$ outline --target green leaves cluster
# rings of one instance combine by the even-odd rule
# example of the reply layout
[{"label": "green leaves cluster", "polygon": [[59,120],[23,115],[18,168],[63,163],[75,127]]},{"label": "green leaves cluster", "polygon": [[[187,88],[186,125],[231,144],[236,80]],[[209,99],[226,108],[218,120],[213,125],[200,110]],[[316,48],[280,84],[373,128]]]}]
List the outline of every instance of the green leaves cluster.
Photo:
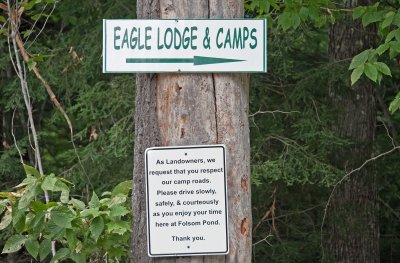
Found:
[{"label": "green leaves cluster", "polygon": [[[0,211],[3,215],[0,224],[0,231],[12,225],[14,233],[5,243],[2,253],[13,253],[24,247],[33,258],[43,261],[50,255],[53,241],[57,250],[56,254],[51,258],[51,262],[58,260],[70,259],[76,262],[84,262],[88,259],[94,260],[98,259],[126,257],[129,247],[131,208],[130,210],[128,195],[130,191],[132,182],[128,181],[123,182],[116,186],[112,192],[105,192],[99,197],[94,191],[90,200],[87,204],[69,195],[71,183],[63,178],[57,177],[53,174],[41,176],[37,170],[32,167],[25,165],[26,178],[17,187],[17,192],[1,192]],[[46,203],[42,201],[44,191],[48,192],[50,196],[55,197],[60,201]]]},{"label": "green leaves cluster", "polygon": [[380,83],[383,75],[391,76],[391,72],[390,68],[386,64],[382,62],[378,62],[379,51],[372,49],[368,49],[355,56],[352,61],[349,67],[350,70],[353,70],[351,76],[351,84],[354,85],[360,78],[364,74],[370,79],[375,82]]},{"label": "green leaves cluster", "polygon": [[312,1],[306,0],[293,0],[287,1],[265,0],[249,0],[245,2],[245,11],[254,13],[259,17],[266,17],[270,25],[274,24],[274,22],[277,18],[277,24],[285,31],[292,29],[297,29],[301,23],[310,23],[318,27],[325,25],[328,21],[331,22],[335,21],[334,5],[331,1],[325,0],[316,0]]},{"label": "green leaves cluster", "polygon": [[[383,62],[376,62],[380,59],[384,59],[388,57],[390,61],[396,59],[400,53],[400,9],[398,9],[393,5],[385,5],[380,2],[378,2],[370,6],[360,6],[353,9],[353,19],[359,19],[364,27],[368,26],[376,23],[381,41],[379,45],[374,49],[366,50],[353,58],[349,69],[352,70],[351,79],[352,85],[356,83],[363,74],[373,81],[380,83],[383,75],[392,76],[391,70],[387,64]],[[396,98],[400,97],[400,92],[391,103],[389,109],[392,113],[400,108],[400,101]]]},{"label": "green leaves cluster", "polygon": [[[265,0],[247,0],[245,3],[245,10],[250,16],[267,17],[269,26],[276,24],[284,31],[298,28],[303,24],[305,25],[310,24],[320,28],[328,23],[333,23],[342,16],[352,11],[352,16],[354,20],[359,20],[364,27],[374,24],[377,26],[379,35],[382,40],[381,44],[375,48],[364,51],[353,58],[349,70],[351,70],[351,85],[353,85],[364,75],[372,81],[380,84],[382,80],[383,76],[392,76],[392,71],[388,62],[384,62],[386,54],[391,61],[400,54],[400,11],[395,4],[378,2],[369,6],[359,6],[353,9],[347,9],[342,5],[333,1],[325,0],[291,0],[287,1]],[[400,108],[400,101],[395,99],[391,103],[389,108],[392,113]]]}]

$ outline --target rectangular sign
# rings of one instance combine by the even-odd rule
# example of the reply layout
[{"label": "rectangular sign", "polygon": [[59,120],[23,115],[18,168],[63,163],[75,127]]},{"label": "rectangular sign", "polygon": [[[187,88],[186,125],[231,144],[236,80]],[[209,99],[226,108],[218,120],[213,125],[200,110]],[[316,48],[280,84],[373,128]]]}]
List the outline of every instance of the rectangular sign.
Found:
[{"label": "rectangular sign", "polygon": [[209,255],[227,254],[229,249],[228,230],[227,191],[225,145],[207,145],[203,146],[158,147],[147,149],[145,155],[146,178],[148,253],[150,257]]},{"label": "rectangular sign", "polygon": [[119,19],[111,20],[103,19],[103,73],[156,72],[266,72],[267,68],[266,54],[267,50],[266,19],[212,19],[124,20]]}]

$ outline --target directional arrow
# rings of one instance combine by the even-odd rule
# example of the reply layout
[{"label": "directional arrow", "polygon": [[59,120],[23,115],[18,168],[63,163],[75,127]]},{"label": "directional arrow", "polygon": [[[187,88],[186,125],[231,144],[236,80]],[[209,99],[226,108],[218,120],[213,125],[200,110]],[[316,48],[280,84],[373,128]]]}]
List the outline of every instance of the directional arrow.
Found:
[{"label": "directional arrow", "polygon": [[195,56],[192,58],[128,58],[126,59],[126,63],[193,63],[193,65],[205,65],[209,64],[228,63],[246,61],[244,60],[233,59],[223,58],[207,57],[201,56]]}]

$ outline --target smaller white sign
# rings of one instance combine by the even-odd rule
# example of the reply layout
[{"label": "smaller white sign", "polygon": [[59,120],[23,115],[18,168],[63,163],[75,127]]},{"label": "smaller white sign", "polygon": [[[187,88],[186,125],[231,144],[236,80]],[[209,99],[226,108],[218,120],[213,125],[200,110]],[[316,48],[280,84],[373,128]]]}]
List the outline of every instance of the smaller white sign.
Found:
[{"label": "smaller white sign", "polygon": [[146,172],[147,214],[148,253],[150,257],[209,255],[227,254],[229,249],[228,228],[226,165],[225,149],[224,145],[207,145],[202,146],[157,147],[147,149],[145,155]]}]

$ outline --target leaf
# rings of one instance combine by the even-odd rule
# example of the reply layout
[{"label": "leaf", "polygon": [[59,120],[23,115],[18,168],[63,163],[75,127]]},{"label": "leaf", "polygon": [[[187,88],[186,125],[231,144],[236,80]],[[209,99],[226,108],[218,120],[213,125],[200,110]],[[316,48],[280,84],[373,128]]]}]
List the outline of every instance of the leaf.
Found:
[{"label": "leaf", "polygon": [[126,232],[131,230],[131,227],[129,223],[124,221],[114,221],[107,223],[107,232],[110,233],[115,233],[121,235],[122,235]]},{"label": "leaf", "polygon": [[352,69],[354,69],[364,64],[365,64],[368,59],[369,55],[371,52],[370,48],[362,52],[354,57],[353,58],[351,63],[349,67],[350,71]]},{"label": "leaf", "polygon": [[76,233],[71,229],[66,229],[65,235],[68,245],[71,250],[75,250],[77,241]]},{"label": "leaf", "polygon": [[400,27],[400,13],[398,12],[397,12],[394,17],[392,23],[392,24],[398,26],[396,27]]},{"label": "leaf", "polygon": [[37,177],[35,178],[40,178],[41,176],[37,169],[34,168],[34,167],[24,164],[23,167],[26,174],[27,175],[31,175]]},{"label": "leaf", "polygon": [[292,25],[293,29],[297,29],[299,26],[301,22],[301,19],[298,13],[293,13],[295,12],[291,13],[291,27]]},{"label": "leaf", "polygon": [[62,206],[58,206],[60,207],[56,207],[51,210],[51,220],[58,226],[62,228],[71,228],[71,222],[75,217],[75,216],[69,208]]},{"label": "leaf", "polygon": [[375,82],[377,81],[378,71],[376,67],[372,64],[370,63],[366,63],[365,65],[364,72],[366,76],[370,79]]},{"label": "leaf", "polygon": [[[4,198],[6,199],[11,197],[9,196],[11,196],[15,193],[9,192],[0,192],[0,198]],[[5,206],[3,205],[1,205],[1,206],[3,210]]]},{"label": "leaf", "polygon": [[364,14],[362,18],[362,23],[365,28],[369,24],[377,22],[383,19],[385,12],[373,10],[374,11],[369,11]]},{"label": "leaf", "polygon": [[29,185],[34,185],[32,184],[36,183],[37,179],[34,177],[30,175],[27,175],[27,176],[21,183],[14,187],[17,188],[18,188]]},{"label": "leaf", "polygon": [[390,45],[390,43],[385,43],[380,45],[379,45],[377,49],[376,50],[379,55],[381,55],[389,49]]},{"label": "leaf", "polygon": [[[4,211],[9,203],[9,200],[5,199],[4,200],[0,200],[0,214]],[[9,192],[0,192],[0,198],[6,198],[8,198],[10,194]],[[2,194],[5,194],[5,196],[3,197],[2,196]]]},{"label": "leaf", "polygon": [[304,6],[300,8],[299,13],[300,18],[304,21],[308,18],[309,14],[309,8],[308,8]]},{"label": "leaf", "polygon": [[34,55],[31,57],[34,61],[39,62],[43,62],[44,60],[44,58],[45,56],[38,54],[36,55]]},{"label": "leaf", "polygon": [[383,28],[383,29],[391,25],[395,16],[395,12],[391,11],[389,11],[385,16],[384,22],[383,20],[381,27]]},{"label": "leaf", "polygon": [[21,233],[25,230],[25,222],[26,220],[25,213],[21,211],[15,207],[13,207],[12,210],[12,220],[14,229],[18,232]]},{"label": "leaf", "polygon": [[100,213],[98,209],[99,208],[89,208],[84,210],[80,213],[80,217],[88,217],[93,216],[91,217],[96,217],[100,215]]},{"label": "leaf", "polygon": [[69,191],[67,191],[63,190],[62,192],[61,190],[60,201],[63,203],[68,203],[69,199]]},{"label": "leaf", "polygon": [[89,203],[88,204],[90,208],[96,208],[100,207],[100,202],[98,197],[96,193],[94,192],[93,191],[92,197]]},{"label": "leaf", "polygon": [[27,63],[26,61],[29,70],[31,71],[32,69],[36,67],[37,63],[37,62],[31,59],[29,59],[28,61],[27,59]]},{"label": "leaf", "polygon": [[111,207],[110,212],[110,217],[123,216],[130,213],[130,211],[126,208],[122,206],[116,205],[115,205]]},{"label": "leaf", "polygon": [[41,212],[37,214],[30,223],[29,225],[29,229],[32,229],[33,233],[36,234],[40,234],[43,230],[45,227],[45,212]]},{"label": "leaf", "polygon": [[12,221],[12,212],[8,210],[4,213],[4,214],[1,220],[0,225],[0,230],[2,230],[9,226]]},{"label": "leaf", "polygon": [[385,42],[386,43],[390,41],[394,38],[396,38],[397,41],[399,41],[400,37],[400,31],[399,29],[395,29],[397,30],[394,30],[388,33],[386,37]]},{"label": "leaf", "polygon": [[125,253],[126,255],[126,250],[122,248],[118,247],[112,247],[108,250],[110,257],[122,257]]},{"label": "leaf", "polygon": [[390,103],[389,109],[392,114],[397,111],[400,107],[400,91],[396,96],[394,100]]},{"label": "leaf", "polygon": [[49,174],[51,175],[46,176],[41,186],[44,191],[61,191],[60,201],[63,203],[67,203],[69,200],[69,187],[60,179],[62,178],[58,178],[53,174]]},{"label": "leaf", "polygon": [[110,191],[106,191],[102,193],[101,196],[101,197],[106,196],[111,196],[112,193]]},{"label": "leaf", "polygon": [[382,62],[375,62],[374,64],[378,71],[385,75],[391,76],[391,72],[390,68],[384,63]]},{"label": "leaf", "polygon": [[58,181],[59,180],[63,182],[72,186],[75,186],[73,185],[75,184],[70,181],[64,178],[60,177],[58,177]]},{"label": "leaf", "polygon": [[101,206],[106,206],[110,207],[111,205],[110,206],[111,202],[111,199],[107,197],[108,198],[102,198],[100,201]]},{"label": "leaf", "polygon": [[51,251],[51,240],[47,239],[45,239],[40,243],[39,252],[39,257],[42,262],[50,253]]},{"label": "leaf", "polygon": [[378,84],[380,84],[383,77],[382,78],[382,74],[378,74],[377,79]]},{"label": "leaf", "polygon": [[92,222],[91,223],[89,228],[93,238],[97,241],[97,240],[103,231],[104,229],[104,221],[102,217],[100,216],[95,218],[94,218]]},{"label": "leaf", "polygon": [[29,10],[33,8],[33,6],[37,4],[37,2],[35,1],[27,1],[29,2],[25,2],[21,4],[25,9],[25,10]]},{"label": "leaf", "polygon": [[39,213],[47,210],[47,205],[40,201],[32,201],[31,203],[31,207],[35,213]]},{"label": "leaf", "polygon": [[397,56],[400,52],[400,42],[396,41],[391,41],[390,43],[390,47],[389,54],[390,58],[393,58]]},{"label": "leaf", "polygon": [[77,263],[86,263],[86,259],[84,255],[80,253],[78,253],[72,252],[70,258],[71,256],[71,259]]},{"label": "leaf", "polygon": [[66,229],[66,228],[61,227],[56,224],[55,223],[53,220],[49,220],[47,224],[46,225],[46,232],[44,233],[44,237],[51,240],[54,240],[62,238]]},{"label": "leaf", "polygon": [[352,16],[354,20],[361,17],[367,10],[367,7],[365,6],[360,6],[353,9],[353,14]]},{"label": "leaf", "polygon": [[26,192],[21,198],[18,203],[18,209],[22,210],[26,208],[30,205],[31,202],[35,197],[36,196],[34,187],[30,187]]},{"label": "leaf", "polygon": [[110,207],[117,204],[121,204],[126,202],[127,198],[127,196],[125,195],[121,195],[122,194],[112,197],[111,201],[109,205]]},{"label": "leaf", "polygon": [[51,174],[46,176],[41,186],[41,188],[45,191],[55,191],[57,180],[57,179],[54,174]]},{"label": "leaf", "polygon": [[285,31],[289,29],[292,26],[291,15],[289,12],[283,12],[278,18],[278,23],[282,28]]},{"label": "leaf", "polygon": [[5,16],[0,16],[0,23],[5,23],[8,21],[3,17]]},{"label": "leaf", "polygon": [[360,66],[354,69],[351,75],[351,85],[354,85],[359,79],[363,73],[364,71],[364,65],[360,65]]},{"label": "leaf", "polygon": [[31,207],[35,213],[38,213],[46,211],[50,208],[59,205],[55,202],[50,202],[46,204],[40,201],[32,201],[31,203]]},{"label": "leaf", "polygon": [[25,236],[19,235],[13,235],[7,240],[3,249],[2,253],[11,253],[19,251],[24,244],[27,239]]},{"label": "leaf", "polygon": [[308,7],[309,11],[309,16],[311,20],[315,22],[319,20],[320,16],[320,9],[316,6],[312,5]]},{"label": "leaf", "polygon": [[77,199],[73,198],[71,198],[71,201],[70,199],[69,204],[71,204],[75,207],[80,210],[84,210],[85,208],[85,203]]},{"label": "leaf", "polygon": [[28,36],[34,32],[34,30],[28,29],[30,30],[26,30],[22,32],[20,33],[22,33],[24,38],[30,37]]},{"label": "leaf", "polygon": [[40,247],[39,242],[35,239],[37,238],[30,237],[26,240],[25,245],[26,249],[31,256],[36,259],[39,253],[39,249]]},{"label": "leaf", "polygon": [[67,248],[63,248],[59,249],[51,260],[50,263],[55,263],[53,262],[59,261],[65,259],[69,256],[70,252],[71,251]]},{"label": "leaf", "polygon": [[129,193],[132,189],[133,184],[133,180],[128,180],[120,183],[113,189],[111,195],[114,196],[121,194],[126,195],[130,194]]},{"label": "leaf", "polygon": [[270,9],[270,7],[271,5],[269,1],[261,1],[260,4],[260,8],[264,13],[268,13]]}]

